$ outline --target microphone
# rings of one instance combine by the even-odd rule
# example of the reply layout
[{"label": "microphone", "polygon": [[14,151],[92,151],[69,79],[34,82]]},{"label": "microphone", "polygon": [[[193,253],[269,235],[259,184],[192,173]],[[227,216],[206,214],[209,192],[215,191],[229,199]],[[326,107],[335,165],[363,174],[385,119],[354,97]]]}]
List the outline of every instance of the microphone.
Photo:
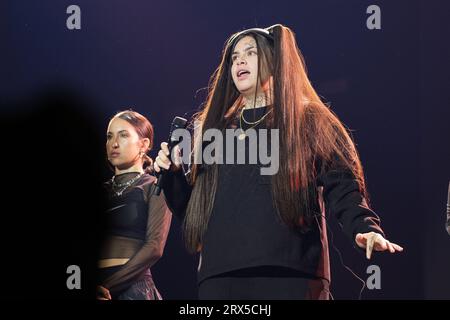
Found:
[{"label": "microphone", "polygon": [[450,235],[450,181],[449,184],[448,194],[447,205],[447,216],[446,225],[446,229],[449,235]]},{"label": "microphone", "polygon": [[[178,116],[173,119],[169,135],[168,141],[169,157],[171,154],[173,146],[174,147],[181,142],[180,138],[182,138],[179,136],[174,136],[173,134],[176,129],[185,129],[187,126],[187,121],[185,118],[179,117]],[[161,171],[158,175],[158,178],[156,183],[155,194],[159,196],[161,191],[161,187],[162,187],[165,174],[164,173],[165,169],[161,169]]]}]

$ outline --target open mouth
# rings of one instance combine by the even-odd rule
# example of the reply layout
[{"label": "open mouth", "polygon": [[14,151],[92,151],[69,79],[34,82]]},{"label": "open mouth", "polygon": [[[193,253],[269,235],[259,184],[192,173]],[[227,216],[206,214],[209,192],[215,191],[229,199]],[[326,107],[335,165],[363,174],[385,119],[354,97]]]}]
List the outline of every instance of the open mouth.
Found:
[{"label": "open mouth", "polygon": [[246,76],[250,74],[250,72],[246,70],[239,70],[237,73],[237,78],[239,79],[246,78]]}]

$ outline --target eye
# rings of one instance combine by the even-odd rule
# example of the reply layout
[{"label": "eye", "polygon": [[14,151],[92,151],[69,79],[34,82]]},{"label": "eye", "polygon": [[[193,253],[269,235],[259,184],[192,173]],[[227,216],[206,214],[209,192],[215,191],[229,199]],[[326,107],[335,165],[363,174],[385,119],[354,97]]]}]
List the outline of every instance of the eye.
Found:
[{"label": "eye", "polygon": [[232,56],[231,60],[233,61],[231,62],[235,62],[237,58],[237,55],[233,55],[235,56]]},{"label": "eye", "polygon": [[107,136],[107,140],[110,140],[112,137],[112,135],[108,134]]},{"label": "eye", "polygon": [[248,56],[258,55],[257,54],[257,52],[253,50],[249,50],[251,51],[248,51]]},{"label": "eye", "polygon": [[128,134],[126,133],[122,133],[119,135],[123,138],[127,138],[128,136]]}]

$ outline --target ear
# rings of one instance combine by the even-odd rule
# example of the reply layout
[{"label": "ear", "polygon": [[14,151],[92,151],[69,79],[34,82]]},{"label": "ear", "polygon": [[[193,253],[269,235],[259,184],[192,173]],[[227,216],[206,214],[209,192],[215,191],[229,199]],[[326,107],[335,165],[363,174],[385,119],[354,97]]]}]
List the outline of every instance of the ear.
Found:
[{"label": "ear", "polygon": [[146,152],[147,152],[150,146],[150,139],[148,138],[145,138],[141,139],[141,148]]}]

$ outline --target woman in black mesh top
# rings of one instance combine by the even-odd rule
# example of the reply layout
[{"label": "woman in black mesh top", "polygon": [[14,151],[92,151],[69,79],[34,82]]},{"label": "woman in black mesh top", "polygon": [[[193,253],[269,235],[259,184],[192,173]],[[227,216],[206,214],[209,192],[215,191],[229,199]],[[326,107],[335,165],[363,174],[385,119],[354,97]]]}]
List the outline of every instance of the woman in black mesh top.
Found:
[{"label": "woman in black mesh top", "polygon": [[98,299],[141,300],[160,300],[161,296],[156,288],[151,275],[150,269],[162,256],[171,222],[171,213],[168,209],[163,196],[153,196],[155,178],[147,173],[143,168],[152,165],[152,160],[146,155],[153,145],[153,128],[150,122],[142,115],[133,111],[124,111],[115,115],[111,120],[108,126],[106,148],[108,159],[114,170],[114,176],[105,185],[108,198],[108,210],[104,213],[105,231],[99,258],[99,274]]}]

